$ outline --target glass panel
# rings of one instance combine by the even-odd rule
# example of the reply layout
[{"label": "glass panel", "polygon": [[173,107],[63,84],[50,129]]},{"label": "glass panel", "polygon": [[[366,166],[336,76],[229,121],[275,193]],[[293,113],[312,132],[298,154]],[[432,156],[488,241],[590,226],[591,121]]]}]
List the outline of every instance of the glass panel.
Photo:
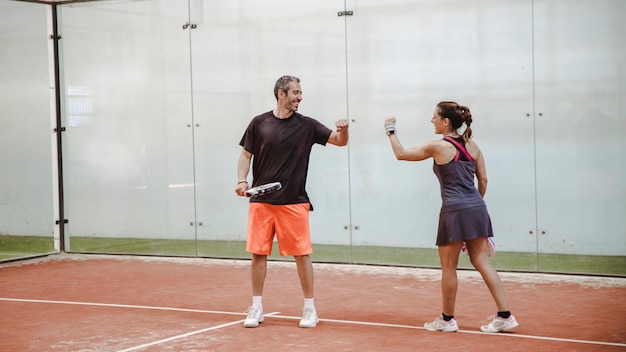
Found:
[{"label": "glass panel", "polygon": [[[162,0],[116,1],[63,4],[60,11],[64,138],[63,142],[67,248],[71,251],[243,257],[248,201],[233,195],[240,138],[251,117],[274,108],[273,83],[283,73],[301,77],[305,97],[300,111],[332,127],[336,119],[350,117],[351,142],[348,148],[313,147],[307,189],[316,210],[310,214],[316,261],[324,261],[439,266],[434,244],[440,203],[439,188],[430,163],[396,162],[381,127],[384,116],[397,115],[399,133],[406,147],[435,138],[429,118],[439,100],[456,100],[472,109],[474,135],[485,155],[490,181],[486,201],[492,217],[498,250],[494,263],[500,269],[623,275],[626,248],[624,188],[623,182],[626,117],[620,107],[624,104],[623,35],[626,29],[618,14],[626,13],[626,4],[615,0],[499,1],[426,0],[350,1],[303,1],[295,8],[285,1],[251,1],[227,2]],[[0,163],[7,166],[0,205],[0,254],[17,257],[54,251],[55,145],[51,131],[50,50],[46,5],[5,1],[0,7],[0,34],[3,38],[0,72],[3,78],[0,129]],[[471,267],[463,255],[460,266]]]},{"label": "glass panel", "polygon": [[189,31],[182,28],[188,21],[188,7],[175,0],[94,2],[62,6],[65,114],[67,128],[64,152],[66,202],[70,250],[84,252],[146,253],[152,254],[196,255],[194,199]]},{"label": "glass panel", "polygon": [[[497,1],[468,2],[461,0],[444,2],[401,0],[381,2],[371,1],[349,1],[347,9],[356,13],[348,19],[348,45],[349,103],[351,114],[356,120],[351,137],[351,203],[354,229],[354,262],[439,266],[435,243],[441,201],[439,184],[432,170],[432,161],[417,163],[396,161],[383,130],[383,117],[396,115],[398,134],[405,147],[411,147],[437,138],[430,122],[436,104],[443,100],[454,100],[470,108],[473,116],[473,134],[485,157],[490,181],[486,200],[493,222],[498,251],[511,253],[495,256],[494,265],[502,268],[535,269],[536,238],[527,233],[535,227],[534,198],[532,94],[532,1],[501,2]],[[460,265],[470,267],[469,262],[463,259]]]},{"label": "glass panel", "polygon": [[626,49],[624,45],[626,2],[606,0],[593,1],[570,0],[566,1],[535,1],[535,37],[537,173],[538,214],[540,269],[546,271],[588,272],[614,274],[624,270],[626,247],[626,186],[623,178],[626,171],[625,153],[626,115],[624,108],[626,101],[626,73],[624,63]]},{"label": "glass panel", "polygon": [[[337,16],[343,4],[335,0],[318,0],[300,1],[297,7],[285,6],[287,2],[249,0],[234,2],[192,1],[192,24],[197,24],[197,28],[192,30],[194,117],[194,145],[197,187],[198,246],[200,255],[239,257],[250,257],[245,251],[248,200],[235,195],[234,190],[237,179],[237,162],[241,149],[239,142],[250,120],[257,115],[275,108],[276,102],[273,92],[274,83],[282,75],[288,74],[300,77],[304,97],[299,112],[312,117],[332,128],[337,119],[347,117],[346,96],[344,19]],[[324,147],[318,145],[313,148],[308,176],[307,190],[315,209],[310,216],[312,237],[314,244],[313,260],[349,261],[349,247],[348,148]]]},{"label": "glass panel", "polygon": [[0,76],[2,80],[0,87],[0,164],[3,170],[0,186],[0,260],[17,258],[54,252],[54,230],[55,226],[54,209],[58,207],[52,193],[57,184],[53,181],[53,165],[56,161],[55,134],[51,132],[54,108],[51,103],[54,91],[50,89],[51,66],[49,58],[48,6],[5,1],[0,4],[0,36],[2,43],[0,50]]}]

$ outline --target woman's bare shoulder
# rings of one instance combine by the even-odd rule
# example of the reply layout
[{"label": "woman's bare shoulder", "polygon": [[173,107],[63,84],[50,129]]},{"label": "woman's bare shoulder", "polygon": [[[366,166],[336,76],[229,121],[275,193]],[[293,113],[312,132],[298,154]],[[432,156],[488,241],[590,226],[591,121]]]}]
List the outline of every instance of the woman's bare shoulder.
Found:
[{"label": "woman's bare shoulder", "polygon": [[477,159],[482,153],[480,148],[474,139],[470,138],[465,144],[466,148],[470,154],[475,159]]}]

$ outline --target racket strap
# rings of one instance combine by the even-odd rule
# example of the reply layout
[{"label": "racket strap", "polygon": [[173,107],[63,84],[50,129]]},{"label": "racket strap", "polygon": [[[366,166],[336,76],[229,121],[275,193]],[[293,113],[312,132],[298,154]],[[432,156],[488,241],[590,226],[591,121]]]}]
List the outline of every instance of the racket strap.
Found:
[{"label": "racket strap", "polygon": [[[456,147],[458,151],[462,152],[468,159],[470,161],[474,161],[474,160],[464,146],[449,136],[447,136],[443,139],[451,143]],[[459,155],[457,151],[457,155],[455,157],[454,161],[457,161]]]}]

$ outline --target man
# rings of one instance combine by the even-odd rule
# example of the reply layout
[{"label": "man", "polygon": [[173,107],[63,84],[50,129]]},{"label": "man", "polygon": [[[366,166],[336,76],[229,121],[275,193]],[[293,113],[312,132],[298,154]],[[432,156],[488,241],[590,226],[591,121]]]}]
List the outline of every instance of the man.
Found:
[{"label": "man", "polygon": [[314,303],[314,276],[312,263],[309,256],[312,252],[309,224],[309,213],[312,209],[305,187],[310,154],[313,144],[345,146],[348,142],[348,121],[345,119],[337,120],[335,132],[314,119],[302,115],[296,112],[303,97],[299,78],[291,76],[283,76],[278,79],[274,88],[274,94],[277,100],[276,108],[253,118],[239,143],[243,148],[238,161],[238,181],[235,192],[240,196],[245,196],[245,191],[250,187],[246,179],[252,163],[253,167],[253,186],[274,182],[281,182],[282,188],[276,192],[251,197],[249,207],[246,250],[252,254],[251,271],[253,300],[243,327],[257,327],[263,320],[262,294],[267,268],[267,256],[271,254],[273,239],[276,236],[281,256],[294,256],[304,297],[303,316],[299,323],[299,327],[310,328],[317,326],[318,318]]}]

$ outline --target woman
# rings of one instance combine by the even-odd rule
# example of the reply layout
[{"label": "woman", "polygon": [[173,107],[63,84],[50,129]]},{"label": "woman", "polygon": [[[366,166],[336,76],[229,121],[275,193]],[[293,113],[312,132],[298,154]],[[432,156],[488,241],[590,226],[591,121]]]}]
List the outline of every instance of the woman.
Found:
[{"label": "woman", "polygon": [[[416,147],[405,149],[401,144],[395,132],[396,118],[392,116],[385,119],[385,128],[397,160],[419,161],[434,158],[433,170],[441,185],[442,204],[436,244],[438,248],[442,272],[441,284],[443,306],[442,313],[432,322],[425,323],[424,327],[430,331],[454,332],[459,329],[454,316],[455,302],[458,285],[457,270],[459,255],[464,242],[471,262],[481,275],[495,301],[498,312],[487,325],[480,326],[482,332],[498,332],[511,330],[519,325],[510,312],[500,277],[490,263],[491,250],[490,239],[493,235],[490,217],[483,199],[487,186],[487,177],[484,160],[481,150],[471,137],[472,133],[471,127],[472,117],[469,109],[454,102],[439,102],[431,120],[435,128],[435,133],[443,135],[443,139],[428,142]],[[458,131],[464,124],[465,128],[461,136]],[[474,184],[475,175],[478,181],[478,188]]]}]

